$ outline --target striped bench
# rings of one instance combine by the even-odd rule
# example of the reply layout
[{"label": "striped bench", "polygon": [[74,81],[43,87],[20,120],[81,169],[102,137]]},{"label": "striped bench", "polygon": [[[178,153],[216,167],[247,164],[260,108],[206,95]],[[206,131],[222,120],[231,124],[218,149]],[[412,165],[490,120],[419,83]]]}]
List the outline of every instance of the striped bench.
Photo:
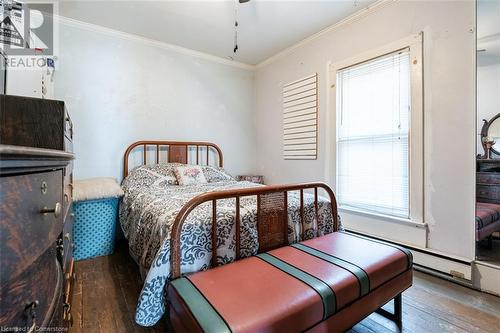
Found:
[{"label": "striped bench", "polygon": [[387,311],[380,312],[401,325],[401,293],[412,285],[412,257],[410,252],[400,247],[343,232],[336,232],[321,237],[277,249],[206,271],[192,274],[172,281],[167,290],[170,307],[170,318],[176,332],[304,332],[343,332],[391,300],[395,300],[395,310],[392,314]]},{"label": "striped bench", "polygon": [[491,241],[491,235],[495,232],[500,231],[500,205],[487,203],[476,202],[476,215],[475,219],[476,233],[476,241],[480,241],[486,238],[490,237],[490,243]]}]

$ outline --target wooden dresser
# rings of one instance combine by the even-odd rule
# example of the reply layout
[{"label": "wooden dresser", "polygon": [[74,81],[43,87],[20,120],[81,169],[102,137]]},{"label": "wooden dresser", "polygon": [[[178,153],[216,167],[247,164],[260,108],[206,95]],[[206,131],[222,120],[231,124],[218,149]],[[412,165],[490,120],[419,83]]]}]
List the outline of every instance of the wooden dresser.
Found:
[{"label": "wooden dresser", "polygon": [[60,331],[71,324],[71,296],[75,273],[72,255],[72,226],[73,220],[72,207],[72,124],[63,102],[12,96],[0,95],[0,232],[0,330],[12,329],[25,332],[35,332],[35,327],[50,327]]},{"label": "wooden dresser", "polygon": [[500,158],[498,159],[477,159],[476,186],[476,200],[479,202],[491,203],[500,204]]}]

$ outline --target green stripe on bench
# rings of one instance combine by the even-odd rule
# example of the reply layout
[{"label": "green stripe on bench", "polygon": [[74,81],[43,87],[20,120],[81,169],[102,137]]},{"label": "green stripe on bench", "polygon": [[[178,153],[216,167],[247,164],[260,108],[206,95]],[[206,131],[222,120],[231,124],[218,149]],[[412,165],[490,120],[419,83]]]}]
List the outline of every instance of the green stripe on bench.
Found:
[{"label": "green stripe on bench", "polygon": [[306,284],[316,291],[321,297],[323,304],[323,320],[335,313],[336,309],[336,296],[330,286],[323,281],[306,272],[299,269],[267,253],[261,253],[256,256],[269,264],[290,275]]},{"label": "green stripe on bench", "polygon": [[370,283],[369,278],[367,274],[364,270],[357,266],[345,260],[310,247],[302,244],[297,243],[290,245],[293,247],[314,256],[347,270],[357,277],[360,285],[360,296],[366,295],[370,290]]},{"label": "green stripe on bench", "polygon": [[171,282],[173,286],[189,308],[204,332],[211,332],[230,333],[231,330],[223,319],[214,308],[212,305],[191,282],[186,278],[179,278]]}]

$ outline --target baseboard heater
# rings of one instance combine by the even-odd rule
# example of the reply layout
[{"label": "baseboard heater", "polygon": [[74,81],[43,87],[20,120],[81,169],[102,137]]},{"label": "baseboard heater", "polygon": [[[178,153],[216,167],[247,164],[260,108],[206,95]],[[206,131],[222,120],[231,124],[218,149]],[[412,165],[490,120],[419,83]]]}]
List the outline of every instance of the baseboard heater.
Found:
[{"label": "baseboard heater", "polygon": [[385,242],[391,244],[403,246],[411,251],[413,255],[415,270],[426,273],[472,288],[472,261],[463,260],[451,257],[425,249],[413,247],[408,245],[362,233],[346,229],[347,233],[355,234],[376,240]]}]

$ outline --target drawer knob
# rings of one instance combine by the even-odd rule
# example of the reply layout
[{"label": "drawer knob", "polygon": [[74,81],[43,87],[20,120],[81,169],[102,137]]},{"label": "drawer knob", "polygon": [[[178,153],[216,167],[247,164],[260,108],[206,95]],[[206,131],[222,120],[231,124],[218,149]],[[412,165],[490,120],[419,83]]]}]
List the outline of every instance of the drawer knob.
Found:
[{"label": "drawer knob", "polygon": [[40,211],[42,214],[46,214],[53,213],[55,218],[57,218],[61,215],[62,209],[61,203],[57,202],[54,208],[49,208],[45,207]]},{"label": "drawer knob", "polygon": [[63,314],[63,318],[64,320],[69,322],[70,326],[74,325],[73,324],[73,319],[71,313],[71,305],[65,302],[64,304],[63,302],[63,310],[64,308]]},{"label": "drawer knob", "polygon": [[65,273],[65,280],[71,282],[72,280],[72,282],[76,281],[76,274],[74,273],[70,274],[69,272],[67,273]]},{"label": "drawer knob", "polygon": [[36,309],[39,304],[39,300],[36,300],[31,302],[27,302],[24,310],[25,310],[26,315],[30,318],[32,323],[30,327],[28,328],[27,332],[30,333],[34,333],[37,328],[36,323]]}]

